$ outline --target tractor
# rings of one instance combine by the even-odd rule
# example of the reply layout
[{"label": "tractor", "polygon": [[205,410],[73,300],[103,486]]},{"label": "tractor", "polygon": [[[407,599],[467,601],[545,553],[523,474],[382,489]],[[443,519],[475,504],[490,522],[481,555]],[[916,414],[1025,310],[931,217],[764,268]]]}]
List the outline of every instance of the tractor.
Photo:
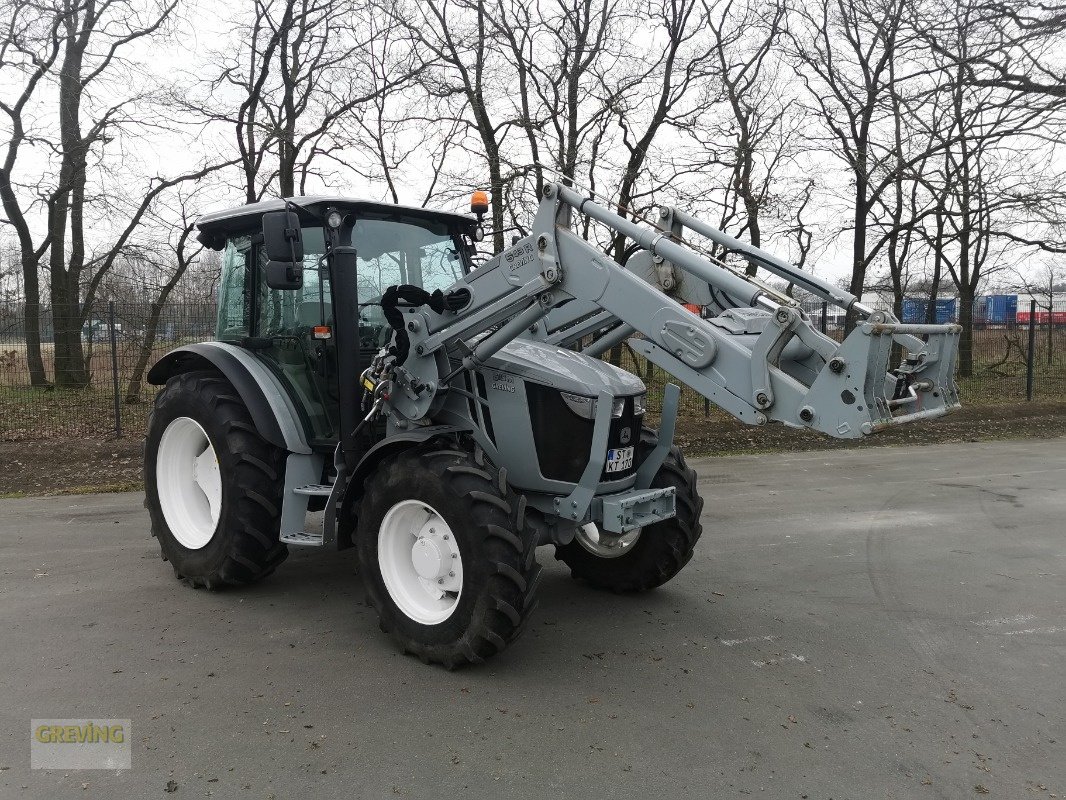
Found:
[{"label": "tractor", "polygon": [[[546,184],[529,232],[493,257],[478,259],[487,196],[476,191],[469,215],[341,197],[299,197],[271,200],[206,215],[197,220],[199,242],[223,254],[215,341],[178,346],[154,365],[147,378],[160,388],[150,416],[145,449],[146,504],[163,557],[186,584],[210,590],[250,584],[272,574],[293,547],[353,548],[369,602],[402,651],[448,668],[483,662],[518,638],[536,606],[539,547],[550,546],[578,580],[610,592],[641,592],[666,584],[689,562],[703,530],[703,504],[694,472],[673,442],[680,388],[671,382],[657,399],[658,425],[647,425],[648,395],[642,379],[600,358],[621,342],[737,418],[754,426],[777,423],[858,439],[896,425],[936,417],[960,407],[953,375],[960,329],[954,325],[905,325],[832,285],[675,208],[663,207],[653,225],[618,214],[570,186]],[[854,331],[839,343],[818,330],[793,297],[737,266],[746,261],[858,317]],[[628,238],[636,253],[622,267],[578,234],[584,217]]]}]

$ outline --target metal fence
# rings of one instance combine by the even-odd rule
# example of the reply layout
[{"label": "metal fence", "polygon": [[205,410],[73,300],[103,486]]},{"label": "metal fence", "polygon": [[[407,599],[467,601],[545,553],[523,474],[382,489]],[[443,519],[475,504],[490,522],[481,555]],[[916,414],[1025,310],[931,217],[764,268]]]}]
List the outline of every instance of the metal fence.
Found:
[{"label": "metal fence", "polygon": [[[168,305],[154,314],[150,303],[103,303],[95,307],[82,326],[79,338],[82,357],[67,358],[57,352],[52,312],[43,308],[40,315],[41,351],[47,385],[34,385],[27,357],[25,306],[21,303],[0,303],[0,440],[56,438],[100,438],[122,435],[140,436],[144,430],[150,403],[157,389],[144,381],[148,370],[163,354],[180,344],[208,340],[214,337],[216,312],[215,304]],[[57,366],[62,370],[84,373],[85,385],[79,388],[59,388],[55,383]]]},{"label": "metal fence", "polygon": [[[0,440],[102,438],[119,435],[141,436],[156,388],[144,383],[147,370],[167,351],[181,344],[213,338],[216,312],[215,304],[168,305],[155,315],[148,303],[102,303],[88,315],[80,337],[86,384],[83,388],[55,388],[56,351],[52,316],[46,308],[40,315],[41,351],[47,385],[34,386],[28,369],[24,308],[22,303],[0,303]],[[1000,404],[1039,400],[1066,400],[1066,323],[1038,314],[1019,314],[1024,322],[974,323],[970,364],[961,366],[958,380],[964,405]],[[642,377],[649,388],[649,406],[655,412],[668,376],[623,345],[604,357]],[[710,405],[699,395],[683,386],[681,412],[685,416],[703,416],[710,413]],[[818,306],[807,310],[814,323],[839,340],[843,335],[842,318],[824,315]]]}]

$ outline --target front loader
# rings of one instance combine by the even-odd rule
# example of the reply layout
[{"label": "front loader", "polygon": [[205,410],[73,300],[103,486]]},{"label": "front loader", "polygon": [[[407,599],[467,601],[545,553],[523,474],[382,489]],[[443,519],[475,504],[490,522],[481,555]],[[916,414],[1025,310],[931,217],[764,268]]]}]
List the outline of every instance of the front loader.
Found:
[{"label": "front loader", "polygon": [[[539,572],[535,549],[550,544],[575,577],[596,588],[619,592],[644,591],[668,582],[689,561],[702,532],[702,502],[694,475],[673,440],[680,388],[667,384],[657,430],[646,425],[646,388],[639,378],[597,357],[621,341],[735,417],[754,426],[777,422],[842,438],[862,438],[892,426],[946,414],[960,406],[953,377],[959,330],[955,325],[907,325],[862,305],[855,297],[670,207],[653,227],[630,221],[561,184],[546,185],[530,234],[479,266],[473,264],[485,199],[478,197],[469,216],[335,197],[306,197],[269,201],[204,216],[198,222],[200,242],[223,253],[216,341],[178,347],[153,366],[148,380],[161,386],[150,420],[145,453],[147,504],[163,555],[186,583],[211,589],[253,582],[271,573],[292,547],[354,547],[369,601],[404,652],[450,667],[483,661],[515,640],[533,611]],[[694,235],[708,240],[860,318],[851,334],[840,344],[816,330],[794,300],[689,242]],[[574,232],[583,215],[630,239],[639,252],[622,268]],[[706,297],[712,316],[703,319],[660,290],[681,287]],[[308,511],[322,511],[320,524],[308,526]],[[903,361],[889,364],[895,346]]]}]

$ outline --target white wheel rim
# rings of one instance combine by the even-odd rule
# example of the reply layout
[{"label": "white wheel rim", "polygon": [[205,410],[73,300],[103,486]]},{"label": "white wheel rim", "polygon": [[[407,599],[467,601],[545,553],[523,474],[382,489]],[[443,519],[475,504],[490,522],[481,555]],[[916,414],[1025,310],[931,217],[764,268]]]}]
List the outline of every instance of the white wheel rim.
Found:
[{"label": "white wheel rim", "polygon": [[415,500],[406,500],[393,505],[383,518],[378,535],[378,559],[380,572],[389,595],[402,612],[411,619],[423,625],[437,625],[449,618],[458,605],[463,585],[463,567],[459,548],[451,528],[431,505]]},{"label": "white wheel rim", "polygon": [[641,534],[643,528],[637,528],[628,532],[618,535],[603,534],[594,523],[588,523],[578,528],[576,538],[583,548],[597,556],[605,558],[615,558],[630,552]]},{"label": "white wheel rim", "polygon": [[178,417],[169,423],[160,440],[156,461],[156,490],[162,512],[170,531],[182,546],[191,550],[201,549],[211,541],[219,521],[222,498],[222,482],[217,456],[209,437],[199,423],[188,417]]}]

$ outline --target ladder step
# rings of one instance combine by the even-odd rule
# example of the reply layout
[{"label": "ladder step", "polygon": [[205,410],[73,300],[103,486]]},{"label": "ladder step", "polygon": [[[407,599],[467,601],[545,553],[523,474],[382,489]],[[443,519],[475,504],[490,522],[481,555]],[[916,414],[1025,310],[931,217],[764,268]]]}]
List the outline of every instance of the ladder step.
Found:
[{"label": "ladder step", "polygon": [[322,533],[307,533],[302,531],[280,535],[280,541],[287,544],[297,546],[320,547],[324,545],[324,541]]},{"label": "ladder step", "polygon": [[299,495],[316,496],[323,496],[327,497],[332,493],[333,485],[319,484],[310,484],[308,485],[300,486],[293,489],[294,493]]}]

